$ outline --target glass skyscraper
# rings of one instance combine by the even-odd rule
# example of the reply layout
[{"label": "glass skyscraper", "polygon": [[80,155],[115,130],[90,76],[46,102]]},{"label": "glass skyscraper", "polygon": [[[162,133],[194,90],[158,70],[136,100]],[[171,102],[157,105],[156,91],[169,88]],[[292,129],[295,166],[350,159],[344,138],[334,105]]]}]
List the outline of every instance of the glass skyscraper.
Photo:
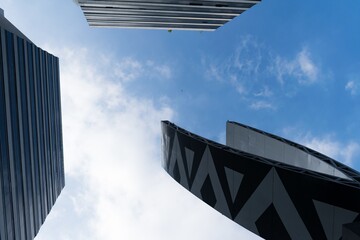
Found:
[{"label": "glass skyscraper", "polygon": [[90,26],[97,27],[110,27],[133,28],[167,29],[212,31],[223,25],[234,18],[261,1],[262,0],[180,0],[182,1],[166,0],[137,1],[129,0],[110,0],[106,1],[98,0],[75,0],[81,7]]},{"label": "glass skyscraper", "polygon": [[1,9],[0,14],[0,240],[33,239],[41,227],[65,184],[64,177],[62,133],[59,76],[59,62],[58,58],[40,49],[6,19]]}]

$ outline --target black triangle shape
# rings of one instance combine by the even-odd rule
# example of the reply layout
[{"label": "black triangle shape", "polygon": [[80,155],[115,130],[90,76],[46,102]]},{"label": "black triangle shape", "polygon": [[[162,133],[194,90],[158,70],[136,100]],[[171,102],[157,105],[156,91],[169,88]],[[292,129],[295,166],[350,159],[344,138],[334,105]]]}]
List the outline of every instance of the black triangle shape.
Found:
[{"label": "black triangle shape", "polygon": [[[182,157],[185,170],[185,172],[189,185],[189,189],[191,189],[201,161],[206,148],[207,144],[201,141],[195,141],[192,139],[194,138],[189,136],[182,133],[178,133],[177,135],[178,137],[181,155]],[[189,168],[187,163],[186,158],[185,148],[189,148],[188,149],[193,151],[194,152],[193,161],[193,165],[190,173]]]},{"label": "black triangle shape", "polygon": [[[242,155],[224,151],[213,146],[209,146],[210,151],[213,158],[214,164],[218,174],[219,180],[223,190],[233,219],[234,219],[242,208],[252,195],[271,169],[271,166],[252,159],[248,156],[242,156]],[[226,167],[239,173],[243,174],[242,181],[236,197],[234,202],[232,199],[229,188],[229,184],[226,175],[225,171],[225,167]]]},{"label": "black triangle shape", "polygon": [[209,205],[214,208],[215,205],[217,201],[216,198],[212,184],[209,175],[208,175],[205,180],[203,185],[200,191],[201,191],[202,199],[205,202]]},{"label": "black triangle shape", "polygon": [[173,177],[179,184],[181,180],[181,178],[179,168],[177,160],[176,159],[175,165],[173,171]]},{"label": "black triangle shape", "polygon": [[291,238],[286,229],[284,225],[273,204],[270,204],[270,205],[263,213],[255,223],[261,237],[262,237],[268,240],[277,240],[279,239],[283,240],[287,240],[287,239],[291,240]]}]

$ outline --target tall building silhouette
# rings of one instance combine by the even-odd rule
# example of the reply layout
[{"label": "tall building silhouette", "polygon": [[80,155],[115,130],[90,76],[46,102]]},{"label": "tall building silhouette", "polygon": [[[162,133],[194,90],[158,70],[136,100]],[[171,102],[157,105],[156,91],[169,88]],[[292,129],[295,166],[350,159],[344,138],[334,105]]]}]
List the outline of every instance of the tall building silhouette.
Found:
[{"label": "tall building silhouette", "polygon": [[9,240],[33,239],[41,227],[65,184],[64,177],[62,133],[59,76],[59,62],[58,58],[39,48],[4,17],[2,9],[0,15],[0,240]]},{"label": "tall building silhouette", "polygon": [[167,0],[136,1],[130,0],[110,0],[106,1],[98,0],[75,0],[80,6],[90,26],[97,27],[110,27],[133,28],[168,29],[212,31],[223,25],[261,1],[262,0],[179,0],[181,1]]},{"label": "tall building silhouette", "polygon": [[256,234],[268,240],[301,239],[360,240],[360,173],[324,155],[299,144],[248,126],[234,122],[227,122],[226,139],[226,146],[193,134],[165,120],[162,124],[163,140],[163,166],[170,176],[193,194],[206,203],[235,222]]}]

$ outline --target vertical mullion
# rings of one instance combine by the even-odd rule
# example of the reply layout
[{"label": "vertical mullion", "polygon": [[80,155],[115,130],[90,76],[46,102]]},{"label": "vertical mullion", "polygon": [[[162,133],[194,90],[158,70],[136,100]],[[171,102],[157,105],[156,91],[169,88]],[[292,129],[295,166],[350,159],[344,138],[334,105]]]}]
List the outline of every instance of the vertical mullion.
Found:
[{"label": "vertical mullion", "polygon": [[61,175],[61,183],[62,189],[65,185],[65,176],[63,148],[63,144],[62,125],[62,118],[61,99],[61,92],[60,79],[59,64],[59,60],[60,59],[56,58],[56,66],[57,64],[56,73],[56,82],[57,92],[56,90],[57,98],[57,102],[58,108],[57,112],[58,118],[57,116],[59,127],[58,125],[59,139],[58,137],[59,143],[59,155],[60,159],[59,160]]},{"label": "vertical mullion", "polygon": [[39,48],[40,56],[40,71],[41,75],[40,79],[41,93],[41,97],[42,99],[40,103],[41,104],[42,116],[42,123],[41,127],[42,133],[42,149],[43,153],[42,166],[42,174],[43,178],[44,196],[43,194],[44,202],[44,210],[45,208],[43,219],[43,223],[45,220],[46,216],[49,211],[48,202],[48,190],[47,186],[48,184],[46,176],[47,176],[47,162],[48,158],[47,149],[47,137],[46,110],[46,106],[45,81],[46,83],[45,68],[46,68],[44,58],[44,52],[40,49]]},{"label": "vertical mullion", "polygon": [[44,113],[45,111],[44,118],[45,125],[44,127],[45,131],[45,135],[46,165],[46,178],[47,194],[48,212],[50,211],[52,204],[52,187],[51,170],[50,172],[51,166],[51,140],[50,129],[49,118],[50,120],[49,111],[49,93],[48,89],[49,81],[49,76],[48,71],[49,65],[48,60],[48,56],[49,55],[44,52],[43,53],[43,64],[44,62],[43,72],[44,76],[43,80],[44,104]]},{"label": "vertical mullion", "polygon": [[37,94],[37,87],[36,80],[37,76],[36,69],[36,53],[35,55],[36,48],[32,43],[28,42],[28,49],[29,79],[30,94],[31,112],[31,130],[32,132],[31,139],[33,154],[32,162],[33,182],[34,211],[34,233],[35,235],[40,227],[41,221],[41,201],[40,197],[41,191],[39,168],[39,161],[40,157],[39,150],[39,143],[38,120],[38,108],[37,103],[38,99]]},{"label": "vertical mullion", "polygon": [[57,195],[59,195],[61,191],[62,187],[61,176],[61,168],[60,163],[61,165],[60,146],[60,135],[59,131],[61,131],[60,127],[59,118],[60,115],[58,106],[58,102],[60,98],[57,87],[57,72],[58,68],[57,59],[56,57],[53,57],[53,82],[52,80],[53,85],[52,90],[53,88],[54,108],[54,115],[55,135],[55,143],[56,145],[55,150],[56,148],[55,155],[55,169],[56,177],[57,191]]},{"label": "vertical mullion", "polygon": [[55,156],[54,152],[55,148],[55,141],[54,120],[54,113],[53,98],[54,96],[52,86],[53,88],[53,80],[54,82],[53,73],[53,56],[49,55],[48,56],[48,90],[49,108],[48,106],[49,112],[49,121],[50,139],[49,137],[50,143],[50,153],[51,157],[50,160],[51,186],[52,206],[55,202],[55,201],[57,195],[56,194],[55,163]]},{"label": "vertical mullion", "polygon": [[24,141],[23,130],[22,109],[21,84],[22,79],[24,76],[23,72],[24,64],[22,61],[23,57],[19,56],[24,52],[21,52],[21,45],[22,44],[18,45],[18,37],[14,36],[13,40],[14,50],[15,76],[14,86],[15,84],[14,92],[15,94],[14,99],[16,99],[16,104],[15,106],[17,110],[16,115],[17,121],[13,124],[16,124],[17,131],[14,137],[14,144],[16,139],[17,149],[14,151],[18,151],[18,157],[15,170],[16,174],[17,181],[18,203],[19,212],[20,230],[21,239],[26,238],[26,231],[27,225],[26,216],[25,216],[28,211],[26,210],[27,206],[27,199],[25,196],[25,188],[26,180],[24,152]]},{"label": "vertical mullion", "polygon": [[27,114],[26,119],[27,117],[28,139],[29,149],[27,159],[27,169],[28,173],[27,178],[27,186],[29,206],[29,216],[30,220],[29,225],[29,235],[30,239],[34,238],[35,236],[34,226],[35,222],[35,212],[34,207],[35,209],[34,192],[33,193],[34,185],[34,179],[33,162],[34,162],[32,134],[32,121],[31,114],[32,110],[31,105],[30,86],[31,82],[30,77],[31,72],[30,67],[31,67],[29,61],[29,57],[33,57],[29,53],[28,47],[32,46],[24,39],[24,52],[25,74],[25,79],[26,84],[25,89],[26,93],[22,95],[26,95],[26,106],[23,107],[27,109]]},{"label": "vertical mullion", "polygon": [[46,217],[47,207],[46,185],[45,174],[45,151],[44,146],[45,148],[44,139],[44,111],[43,104],[44,100],[43,93],[43,80],[42,67],[43,69],[42,62],[42,53],[40,48],[37,48],[38,60],[37,69],[38,67],[38,75],[37,79],[38,87],[38,95],[39,99],[38,103],[39,111],[39,126],[38,131],[39,129],[40,145],[39,143],[40,151],[40,156],[39,160],[40,164],[39,163],[40,171],[40,175],[42,191],[41,197],[42,203],[42,216],[41,214],[42,219],[41,223],[43,223]]},{"label": "vertical mullion", "polygon": [[26,62],[25,47],[25,42],[21,37],[17,37],[18,58],[17,62],[19,67],[18,68],[18,101],[20,105],[19,109],[19,113],[21,124],[19,124],[20,130],[22,153],[22,179],[23,193],[24,209],[24,213],[25,225],[24,223],[25,230],[24,234],[26,239],[31,239],[31,219],[32,211],[30,203],[31,201],[32,203],[30,190],[31,188],[31,169],[30,160],[31,156],[30,151],[29,128],[29,123],[28,119],[29,113],[28,105],[27,82]]},{"label": "vertical mullion", "polygon": [[19,222],[19,214],[17,205],[17,197],[16,180],[15,165],[17,151],[13,151],[14,147],[13,140],[13,131],[14,125],[12,121],[12,116],[14,115],[12,111],[12,107],[13,101],[11,101],[12,95],[12,89],[11,85],[15,80],[15,76],[13,62],[13,46],[13,34],[5,30],[4,41],[6,53],[4,70],[5,88],[5,93],[6,113],[8,125],[7,132],[8,138],[9,160],[9,181],[10,193],[11,197],[8,204],[7,209],[11,211],[11,213],[7,228],[8,232],[8,239],[20,239]]}]

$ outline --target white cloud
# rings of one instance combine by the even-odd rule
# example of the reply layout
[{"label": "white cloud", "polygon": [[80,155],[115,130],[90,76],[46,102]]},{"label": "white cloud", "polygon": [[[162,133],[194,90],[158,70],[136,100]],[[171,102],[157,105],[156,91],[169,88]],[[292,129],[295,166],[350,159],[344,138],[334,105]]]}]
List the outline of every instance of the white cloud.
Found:
[{"label": "white cloud", "polygon": [[260,100],[258,101],[253,102],[250,104],[250,108],[256,110],[267,109],[274,110],[277,108],[270,103],[265,101]]},{"label": "white cloud", "polygon": [[[237,47],[232,55],[228,57],[225,61],[223,60],[217,63],[212,60],[214,59],[207,60],[202,58],[202,62],[205,66],[205,75],[210,79],[215,80],[221,82],[230,83],[233,85],[236,83],[245,84],[249,84],[249,81],[253,81],[257,80],[261,71],[261,66],[263,62],[263,47],[252,35],[247,35],[241,39]],[[207,63],[208,60],[211,63]]]},{"label": "white cloud", "polygon": [[172,72],[169,66],[165,65],[158,65],[160,66],[156,66],[155,69],[160,75],[161,76],[167,79],[171,78],[172,74]]},{"label": "white cloud", "polygon": [[205,73],[207,77],[213,80],[215,80],[219,82],[225,81],[224,80],[222,74],[220,71],[219,67],[214,64],[210,64],[206,70]]},{"label": "white cloud", "polygon": [[259,92],[254,93],[254,96],[259,97],[268,97],[266,98],[273,96],[273,92],[270,90],[268,86],[264,86]]},{"label": "white cloud", "polygon": [[310,54],[308,50],[304,48],[298,55],[297,57],[297,61],[299,65],[301,71],[307,80],[304,81],[310,83],[311,83],[316,81],[318,76],[318,68],[314,63],[310,56]]},{"label": "white cloud", "polygon": [[[36,239],[96,239],[135,239],[210,239],[259,239],[211,208],[184,189],[167,175],[160,165],[160,119],[173,119],[174,111],[160,99],[155,101],[140,97],[135,97],[127,94],[126,88],[122,81],[116,81],[120,76],[141,83],[148,70],[154,71],[155,65],[144,67],[144,62],[133,59],[125,63],[136,73],[128,72],[116,76],[119,64],[113,61],[102,63],[99,57],[93,56],[85,49],[54,49],[50,51],[61,58],[61,74],[64,146],[65,154],[66,186]],[[140,68],[142,69],[142,75],[136,75]],[[97,59],[92,63],[91,59]]]},{"label": "white cloud", "polygon": [[304,141],[304,145],[326,155],[344,163],[347,165],[352,165],[354,160],[354,157],[358,155],[360,149],[360,145],[357,143],[352,141],[345,143],[340,142],[331,138],[331,137],[327,136],[323,138],[315,138],[315,137],[307,139]]},{"label": "white cloud", "polygon": [[299,87],[312,85],[329,76],[321,68],[321,64],[314,57],[308,47],[300,48],[294,55],[290,57],[278,54],[271,48],[258,41],[255,37],[249,35],[244,37],[239,41],[238,46],[229,57],[225,59],[203,58],[202,63],[205,68],[205,76],[209,79],[217,82],[220,84],[227,84],[239,94],[242,101],[252,109],[256,110],[265,109],[271,109],[275,110],[279,107],[274,100],[284,97],[290,98],[296,95]]},{"label": "white cloud", "polygon": [[130,58],[125,58],[116,64],[116,66],[114,70],[115,74],[118,78],[118,80],[125,82],[127,82],[132,81],[136,79],[141,75],[143,71],[143,67],[141,63],[140,62]]},{"label": "white cloud", "polygon": [[241,75],[244,75],[248,77],[251,76],[252,79],[256,79],[259,75],[260,67],[263,62],[263,47],[256,39],[256,38],[250,35],[248,35],[242,39],[239,44],[239,47],[235,50],[235,54],[233,56],[231,60],[231,64],[239,71]]},{"label": "white cloud", "polygon": [[281,84],[284,84],[286,78],[295,78],[299,84],[303,84],[307,85],[315,83],[319,80],[319,73],[320,71],[318,65],[312,60],[311,54],[307,48],[303,48],[300,52],[297,53],[295,58],[290,60],[280,56],[276,56],[273,60],[272,64],[269,68],[270,72],[272,72],[276,77]]},{"label": "white cloud", "polygon": [[[257,39],[251,36],[246,36],[240,41],[239,45],[234,52],[228,59],[217,64],[211,63],[206,69],[206,75],[211,78],[221,82],[230,79],[231,76],[236,76],[236,80],[251,87],[258,84],[258,79],[269,79],[269,73],[275,76],[279,83],[284,84],[286,79],[295,79],[297,83],[307,85],[315,83],[319,80],[321,73],[320,64],[315,62],[311,53],[307,47],[304,47],[297,52],[293,58],[288,58],[275,53],[269,48],[258,42]],[[232,84],[234,81],[230,81]]]},{"label": "white cloud", "polygon": [[357,81],[351,80],[349,81],[348,81],[345,87],[345,90],[349,91],[351,95],[357,95],[360,89],[359,83]]},{"label": "white cloud", "polygon": [[[168,65],[164,64],[159,64],[149,60],[144,62],[130,58],[124,58],[116,63],[114,67],[114,73],[117,78],[116,80],[124,83],[133,81],[140,78],[147,78],[153,80],[171,79],[172,74],[172,70]],[[111,60],[106,57],[105,56],[104,60],[107,64],[111,64]]]},{"label": "white cloud", "polygon": [[352,140],[345,142],[340,141],[330,134],[327,134],[319,137],[315,137],[310,133],[303,134],[299,133],[296,129],[292,128],[288,128],[283,131],[286,136],[295,136],[295,142],[297,142],[312,149],[343,163],[352,166],[355,160],[360,154],[360,144]]},{"label": "white cloud", "polygon": [[232,85],[235,90],[236,88],[236,90],[241,96],[245,96],[248,94],[248,90],[247,87],[246,87],[244,82],[238,80],[236,75],[234,74],[228,76],[229,80],[229,81]]}]

